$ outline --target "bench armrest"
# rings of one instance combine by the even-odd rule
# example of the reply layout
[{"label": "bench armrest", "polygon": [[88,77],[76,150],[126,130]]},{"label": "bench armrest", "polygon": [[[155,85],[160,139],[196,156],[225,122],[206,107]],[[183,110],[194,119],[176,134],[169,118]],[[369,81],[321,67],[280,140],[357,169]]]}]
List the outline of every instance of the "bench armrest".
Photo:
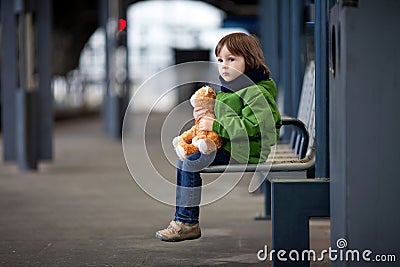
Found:
[{"label": "bench armrest", "polygon": [[282,116],[282,125],[290,125],[295,126],[297,130],[300,135],[301,139],[299,153],[299,159],[303,159],[306,155],[308,147],[309,141],[309,134],[305,125],[302,121],[298,120],[298,119],[287,116]]}]

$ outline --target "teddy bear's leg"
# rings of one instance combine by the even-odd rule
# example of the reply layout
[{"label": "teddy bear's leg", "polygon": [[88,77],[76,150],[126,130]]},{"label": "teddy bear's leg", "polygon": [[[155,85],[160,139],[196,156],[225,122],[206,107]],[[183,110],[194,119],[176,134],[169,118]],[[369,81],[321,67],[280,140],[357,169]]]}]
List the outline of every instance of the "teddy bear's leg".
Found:
[{"label": "teddy bear's leg", "polygon": [[192,144],[188,144],[184,142],[181,142],[176,148],[176,152],[180,160],[184,160],[187,156],[195,153],[199,151],[199,149]]},{"label": "teddy bear's leg", "polygon": [[174,138],[172,142],[174,148],[176,148],[180,142],[183,142],[183,140],[181,136],[178,136]]},{"label": "teddy bear's leg", "polygon": [[200,152],[205,154],[209,154],[214,151],[218,149],[217,148],[214,142],[210,139],[206,138],[207,139],[203,139],[197,140],[196,144]]},{"label": "teddy bear's leg", "polygon": [[186,157],[184,149],[182,146],[177,146],[175,149],[177,155],[180,160],[183,161]]}]

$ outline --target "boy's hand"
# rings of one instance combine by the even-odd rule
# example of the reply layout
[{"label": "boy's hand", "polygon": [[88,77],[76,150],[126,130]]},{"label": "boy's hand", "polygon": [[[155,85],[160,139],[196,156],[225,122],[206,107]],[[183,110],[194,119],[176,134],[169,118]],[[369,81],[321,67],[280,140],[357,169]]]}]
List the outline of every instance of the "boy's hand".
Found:
[{"label": "boy's hand", "polygon": [[203,117],[200,119],[199,126],[199,130],[202,131],[212,131],[212,129],[214,118],[208,117]]},{"label": "boy's hand", "polygon": [[207,109],[203,107],[195,107],[193,111],[193,116],[195,120],[196,120],[204,115],[207,111]]}]

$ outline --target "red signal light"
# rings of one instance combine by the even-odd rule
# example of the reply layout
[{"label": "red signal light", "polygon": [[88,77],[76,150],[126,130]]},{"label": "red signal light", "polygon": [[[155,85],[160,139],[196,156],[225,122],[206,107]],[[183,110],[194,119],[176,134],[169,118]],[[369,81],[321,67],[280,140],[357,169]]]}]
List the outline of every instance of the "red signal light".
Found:
[{"label": "red signal light", "polygon": [[120,32],[124,30],[126,27],[126,20],[124,19],[119,19],[119,30]]}]

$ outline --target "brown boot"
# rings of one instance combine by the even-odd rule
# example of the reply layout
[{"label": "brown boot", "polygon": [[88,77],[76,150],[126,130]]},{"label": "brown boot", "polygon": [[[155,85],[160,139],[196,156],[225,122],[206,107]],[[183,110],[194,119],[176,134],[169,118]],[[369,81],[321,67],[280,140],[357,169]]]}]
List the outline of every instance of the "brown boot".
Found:
[{"label": "brown boot", "polygon": [[201,237],[201,231],[198,223],[193,225],[189,225],[181,222],[175,221],[171,221],[171,222],[167,228],[156,232],[156,237],[163,241],[170,242],[176,242],[180,241],[196,239]]}]

